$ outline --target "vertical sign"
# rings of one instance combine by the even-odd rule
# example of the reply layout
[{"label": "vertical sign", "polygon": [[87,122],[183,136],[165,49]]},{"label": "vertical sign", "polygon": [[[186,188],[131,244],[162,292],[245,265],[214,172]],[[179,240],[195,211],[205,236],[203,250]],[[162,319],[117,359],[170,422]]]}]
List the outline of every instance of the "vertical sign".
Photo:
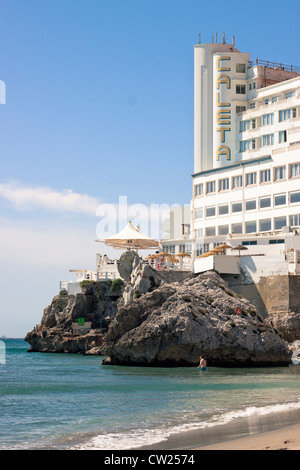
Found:
[{"label": "vertical sign", "polygon": [[232,70],[230,66],[231,56],[223,56],[218,58],[217,59],[216,68],[217,72],[216,89],[216,122],[217,126],[216,131],[220,138],[221,145],[218,145],[216,152],[216,160],[219,161],[221,156],[225,156],[227,160],[231,160],[231,150],[227,143],[227,138],[231,132],[231,124],[232,120],[231,111],[231,105],[228,101],[224,100],[224,96],[227,90],[231,90],[231,79],[228,73]]}]

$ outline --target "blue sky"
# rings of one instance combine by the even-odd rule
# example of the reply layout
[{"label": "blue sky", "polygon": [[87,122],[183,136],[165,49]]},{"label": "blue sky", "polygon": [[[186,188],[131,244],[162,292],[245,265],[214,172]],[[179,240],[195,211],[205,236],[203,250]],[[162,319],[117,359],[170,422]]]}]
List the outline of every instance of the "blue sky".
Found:
[{"label": "blue sky", "polygon": [[224,30],[229,43],[235,34],[236,47],[256,58],[300,66],[299,37],[299,1],[288,1],[280,6],[268,0],[261,2],[177,0],[0,0],[0,79],[6,83],[6,105],[0,104],[0,211],[1,261],[0,335],[22,336],[40,321],[43,309],[57,292],[59,281],[67,278],[69,268],[94,268],[96,251],[100,249],[95,243],[97,221],[95,209],[99,203],[117,204],[119,196],[127,196],[128,204],[187,204],[191,197],[193,162],[193,48],[201,32],[202,42],[211,42],[211,37],[217,32],[220,38]]}]

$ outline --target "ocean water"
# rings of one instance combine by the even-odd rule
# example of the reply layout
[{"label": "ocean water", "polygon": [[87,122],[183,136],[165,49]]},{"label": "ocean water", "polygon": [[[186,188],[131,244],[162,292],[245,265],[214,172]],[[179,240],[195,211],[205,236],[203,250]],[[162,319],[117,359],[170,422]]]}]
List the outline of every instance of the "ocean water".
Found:
[{"label": "ocean water", "polygon": [[24,340],[5,339],[6,355],[5,365],[0,363],[0,449],[88,449],[125,450],[159,444],[172,436],[189,431],[212,429],[224,424],[255,416],[269,416],[275,413],[290,410],[293,414],[300,410],[300,366],[292,365],[286,368],[248,369],[232,369],[210,368],[203,372],[196,368],[152,368],[109,366],[102,366],[102,357],[62,354],[27,353],[29,346]]}]

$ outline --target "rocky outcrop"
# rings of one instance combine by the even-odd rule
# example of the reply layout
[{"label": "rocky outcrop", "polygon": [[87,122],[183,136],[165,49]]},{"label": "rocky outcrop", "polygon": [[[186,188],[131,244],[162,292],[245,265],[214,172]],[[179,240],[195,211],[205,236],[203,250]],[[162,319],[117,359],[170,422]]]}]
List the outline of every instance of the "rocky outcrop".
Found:
[{"label": "rocky outcrop", "polygon": [[[81,286],[81,293],[70,295],[65,291],[56,296],[44,311],[41,323],[26,335],[26,340],[30,345],[30,351],[76,353],[108,356],[104,363],[111,364],[171,366],[193,366],[199,363],[199,355],[204,355],[211,366],[273,366],[286,365],[291,362],[291,354],[286,343],[280,338],[275,329],[278,325],[263,319],[253,305],[247,300],[229,289],[227,283],[220,276],[212,272],[195,277],[190,273],[159,273],[146,264],[133,252],[127,252],[120,258],[119,271],[123,279],[112,282],[84,282]],[[83,319],[87,328],[81,328],[79,319]]]},{"label": "rocky outcrop", "polygon": [[226,283],[215,273],[208,273],[186,281],[169,284],[164,283],[147,293],[124,304],[119,310],[104,339],[104,343],[101,349],[102,353],[108,356],[104,363],[109,364],[176,366],[195,366],[199,361],[199,356],[204,355],[210,366],[276,366],[290,364],[291,354],[286,343],[278,335],[273,328],[264,321],[251,303],[230,291]]},{"label": "rocky outcrop", "polygon": [[287,312],[283,313],[279,312],[277,313],[269,315],[266,320],[268,324],[275,328],[280,335],[287,341],[291,343],[297,340],[299,340],[300,336],[300,312]]},{"label": "rocky outcrop", "polygon": [[25,340],[31,345],[29,352],[65,353],[82,354],[93,354],[97,351],[98,355],[103,342],[103,331],[99,330],[92,330],[88,333],[83,335],[75,335],[70,331],[65,331],[60,328],[48,328],[38,325],[29,333],[27,335]]},{"label": "rocky outcrop", "polygon": [[[120,287],[113,289],[111,283],[95,282],[86,282],[82,284],[82,292],[75,295],[68,295],[66,291],[62,292],[54,298],[49,306],[45,308],[40,325],[37,325],[32,331],[28,333],[25,339],[30,345],[29,351],[52,352],[87,353],[92,349],[98,348],[98,353],[103,341],[103,336],[106,332],[109,325],[117,311],[117,301],[121,294]],[[79,318],[83,318],[86,324],[90,325],[87,332],[84,328],[82,334],[74,334],[73,327]]]}]

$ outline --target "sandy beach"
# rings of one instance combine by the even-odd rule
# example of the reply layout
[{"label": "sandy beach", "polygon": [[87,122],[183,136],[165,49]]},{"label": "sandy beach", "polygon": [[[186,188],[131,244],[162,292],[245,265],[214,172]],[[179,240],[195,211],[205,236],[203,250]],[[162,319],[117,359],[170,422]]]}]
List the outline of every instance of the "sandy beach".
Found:
[{"label": "sandy beach", "polygon": [[220,443],[202,447],[196,450],[300,450],[300,423],[295,425],[289,426],[282,429],[261,433],[260,433],[243,438]]}]

